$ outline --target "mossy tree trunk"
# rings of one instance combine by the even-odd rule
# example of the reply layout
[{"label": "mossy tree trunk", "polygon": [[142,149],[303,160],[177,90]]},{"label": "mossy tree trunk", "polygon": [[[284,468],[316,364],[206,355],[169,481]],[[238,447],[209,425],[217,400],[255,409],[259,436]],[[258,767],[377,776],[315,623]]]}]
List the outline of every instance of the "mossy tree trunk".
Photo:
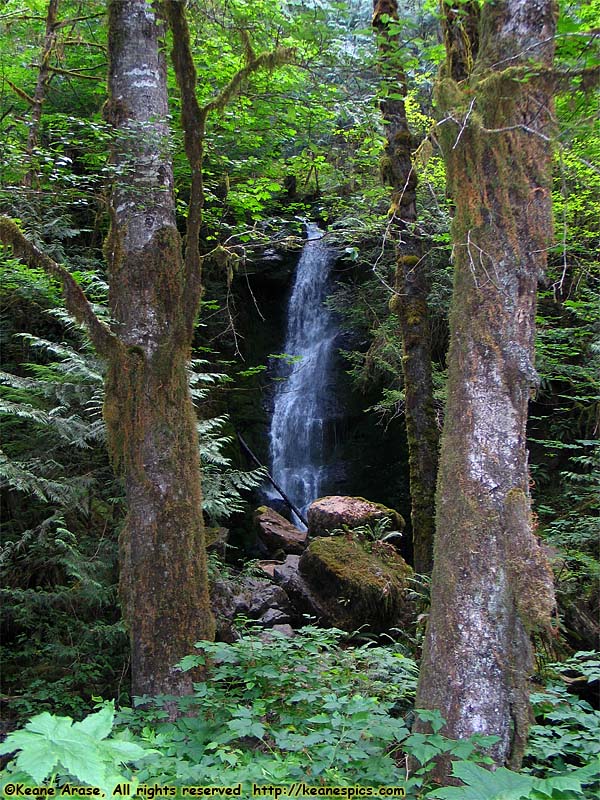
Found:
[{"label": "mossy tree trunk", "polygon": [[[60,279],[67,310],[84,325],[99,355],[107,361],[105,413],[110,452],[116,469],[124,476],[128,514],[121,536],[121,589],[130,633],[132,653],[132,687],[134,695],[184,695],[192,692],[192,676],[173,667],[199,640],[213,638],[214,628],[208,593],[196,418],[189,390],[187,372],[195,320],[202,290],[199,242],[203,205],[202,157],[206,115],[220,111],[241,92],[247,79],[257,70],[271,71],[295,57],[294,48],[280,47],[255,55],[247,31],[240,31],[247,62],[207,104],[200,108],[196,96],[196,77],[184,4],[178,0],[109,0],[109,95],[104,114],[114,128],[111,228],[104,248],[110,275],[109,303],[113,320],[110,327],[101,321],[70,272],[29,242],[14,221],[0,214],[0,242],[12,247],[16,256]],[[181,95],[186,154],[192,170],[184,258],[176,226],[164,48],[161,41],[166,25],[161,13],[167,17],[173,34],[173,64]],[[179,710],[170,702],[170,715],[176,716]]]},{"label": "mossy tree trunk", "polygon": [[[455,281],[451,317],[448,398],[441,448],[431,606],[416,707],[439,709],[446,722],[444,733],[457,740],[478,732],[500,737],[490,753],[497,764],[520,765],[529,725],[528,679],[533,665],[529,631],[550,626],[554,605],[552,574],[532,531],[526,441],[527,402],[538,378],[533,365],[537,281],[545,270],[547,248],[552,244],[551,184],[552,74],[556,12],[554,0],[497,0],[481,6],[471,3],[461,18],[446,19],[447,60],[438,83],[439,137],[447,168],[449,190],[455,204],[453,227]],[[440,763],[437,777],[447,780],[449,763]]]},{"label": "mossy tree trunk", "polygon": [[121,538],[121,587],[132,646],[132,686],[134,695],[185,694],[191,691],[191,676],[173,668],[199,639],[212,638],[213,626],[208,597],[196,419],[188,386],[187,367],[200,289],[198,274],[192,288],[187,280],[175,218],[165,61],[159,42],[165,27],[154,6],[143,0],[114,0],[109,3],[109,97],[105,114],[115,130],[113,164],[116,175],[112,195],[112,225],[105,249],[111,278],[109,300],[119,344],[110,357],[106,388],[105,416],[112,458],[124,477],[128,512]]},{"label": "mossy tree trunk", "polygon": [[390,305],[397,317],[402,339],[403,353],[402,361],[405,397],[405,416],[409,453],[412,535],[415,572],[430,573],[432,565],[435,513],[434,504],[438,457],[438,430],[433,398],[430,330],[428,304],[430,284],[417,225],[417,211],[416,198],[417,176],[411,157],[413,141],[402,96],[406,95],[406,81],[402,66],[400,36],[389,32],[389,25],[398,19],[397,0],[374,0],[373,25],[377,33],[380,71],[386,91],[380,105],[385,124],[386,144],[381,172],[383,181],[392,188],[391,220],[396,249],[396,293]]},{"label": "mossy tree trunk", "polygon": [[38,142],[43,108],[52,74],[50,68],[50,59],[55,48],[58,29],[58,18],[59,0],[49,0],[46,18],[46,25],[44,43],[41,51],[39,68],[35,91],[31,101],[32,106],[26,150],[26,157],[29,168],[23,179],[23,186],[32,187],[36,178],[36,173],[33,163],[34,152]]}]

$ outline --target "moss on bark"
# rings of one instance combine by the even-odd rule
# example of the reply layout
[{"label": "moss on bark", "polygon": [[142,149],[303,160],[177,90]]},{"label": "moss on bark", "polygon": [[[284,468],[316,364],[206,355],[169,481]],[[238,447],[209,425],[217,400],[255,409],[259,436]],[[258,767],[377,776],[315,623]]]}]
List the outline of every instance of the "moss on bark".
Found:
[{"label": "moss on bark", "polygon": [[390,32],[388,25],[398,19],[397,0],[374,0],[373,25],[378,34],[379,66],[383,80],[389,91],[380,104],[386,132],[386,148],[381,163],[382,180],[392,188],[390,209],[391,229],[396,238],[396,266],[395,295],[390,303],[390,310],[396,315],[402,339],[403,352],[402,365],[405,393],[405,413],[409,459],[414,564],[417,571],[423,573],[431,572],[434,526],[434,497],[437,472],[438,444],[438,431],[433,399],[433,390],[428,302],[429,283],[416,224],[417,216],[416,198],[417,172],[412,159],[413,138],[408,123],[404,101],[397,96],[406,92],[406,78],[398,63],[399,36]]},{"label": "moss on bark", "polygon": [[[533,365],[537,281],[544,269],[545,255],[552,238],[552,218],[548,188],[551,172],[552,88],[531,65],[526,81],[517,71],[533,47],[544,68],[552,59],[553,1],[535,0],[537,22],[525,0],[499,0],[473,12],[478,34],[466,49],[464,41],[449,42],[448,57],[436,90],[441,119],[438,130],[447,170],[448,188],[456,207],[452,230],[455,270],[446,416],[442,441],[437,499],[437,523],[431,606],[417,701],[424,708],[438,708],[446,720],[445,733],[455,739],[482,732],[500,737],[490,751],[495,763],[518,767],[523,754],[529,722],[528,679],[532,666],[532,650],[527,631],[549,627],[554,601],[550,570],[531,530],[526,443],[527,402],[537,376]],[[436,777],[448,781],[449,761],[438,763]],[[447,19],[446,33],[451,36],[456,19]],[[464,19],[459,36],[472,24]],[[476,47],[480,33],[483,52]]]}]

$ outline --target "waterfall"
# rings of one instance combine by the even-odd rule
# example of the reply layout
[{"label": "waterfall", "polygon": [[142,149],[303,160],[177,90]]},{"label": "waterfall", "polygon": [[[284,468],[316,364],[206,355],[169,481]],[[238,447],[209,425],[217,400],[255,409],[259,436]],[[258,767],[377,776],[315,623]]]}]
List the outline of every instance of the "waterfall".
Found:
[{"label": "waterfall", "polygon": [[[325,306],[330,271],[335,255],[323,240],[323,233],[315,223],[306,223],[307,240],[298,263],[296,275],[287,310],[287,325],[284,353],[297,358],[277,385],[270,431],[271,474],[297,508],[304,514],[310,503],[322,494],[328,475],[326,452],[328,445],[327,422],[332,416],[334,400],[330,385],[337,328],[332,314]],[[294,515],[294,522],[304,527]]]}]

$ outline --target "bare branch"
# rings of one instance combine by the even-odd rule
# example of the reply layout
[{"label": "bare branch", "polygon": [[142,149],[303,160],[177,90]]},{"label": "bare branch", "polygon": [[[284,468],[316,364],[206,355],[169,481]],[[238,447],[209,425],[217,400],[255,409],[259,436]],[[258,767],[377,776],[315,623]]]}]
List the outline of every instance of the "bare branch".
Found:
[{"label": "bare branch", "polygon": [[469,108],[465,116],[460,130],[453,146],[453,151],[457,147],[460,139],[464,131],[467,126],[468,120],[473,110],[474,105],[477,97],[473,97],[470,104]]},{"label": "bare branch", "polygon": [[[99,76],[94,76],[82,74],[80,70],[71,70],[63,69],[55,67],[48,67],[48,70],[53,73],[73,77],[80,79],[95,81],[104,81],[106,78]],[[105,65],[98,65],[94,67],[86,68],[87,69],[95,69],[102,66],[107,66]]]}]

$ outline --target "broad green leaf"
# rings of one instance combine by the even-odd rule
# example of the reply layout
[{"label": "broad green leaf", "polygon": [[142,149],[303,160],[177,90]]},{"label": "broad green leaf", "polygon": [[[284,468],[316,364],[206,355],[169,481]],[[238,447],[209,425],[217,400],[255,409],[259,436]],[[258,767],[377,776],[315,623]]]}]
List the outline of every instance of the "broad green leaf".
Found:
[{"label": "broad green leaf", "polygon": [[117,740],[111,740],[103,743],[103,749],[109,753],[114,755],[114,759],[119,763],[125,763],[137,760],[156,753],[160,752],[154,749],[148,750],[133,742],[129,742]]},{"label": "broad green leaf", "polygon": [[467,785],[460,787],[447,787],[428,793],[427,797],[434,797],[443,800],[518,800],[528,796],[533,786],[534,778],[513,772],[505,768],[500,768],[492,772],[472,763],[463,761],[453,763],[453,775],[463,781]]},{"label": "broad green leaf", "polygon": [[114,704],[108,704],[98,712],[88,716],[82,721],[74,724],[72,729],[82,731],[97,741],[105,739],[110,733],[112,729],[114,720]]},{"label": "broad green leaf", "polygon": [[24,747],[18,755],[16,761],[17,767],[25,772],[32,777],[36,784],[41,784],[52,772],[55,768],[58,761],[58,755],[55,747],[53,743],[40,737],[34,739],[32,734],[31,740],[24,745]]}]

